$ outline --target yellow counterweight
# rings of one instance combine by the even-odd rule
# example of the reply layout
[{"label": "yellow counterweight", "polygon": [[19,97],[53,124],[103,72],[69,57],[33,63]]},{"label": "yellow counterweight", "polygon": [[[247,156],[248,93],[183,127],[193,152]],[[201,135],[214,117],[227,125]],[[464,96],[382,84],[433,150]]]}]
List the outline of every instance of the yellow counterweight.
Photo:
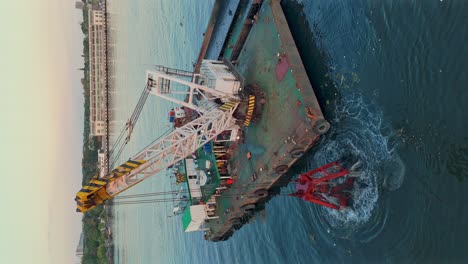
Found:
[{"label": "yellow counterweight", "polygon": [[139,167],[147,161],[144,160],[129,160],[119,166],[108,174],[100,178],[96,175],[92,178],[88,184],[82,187],[82,188],[76,195],[75,200],[77,204],[76,212],[86,212],[91,209],[103,203],[107,200],[113,198],[113,195],[109,194],[106,189],[107,185],[128,174],[132,171]]}]

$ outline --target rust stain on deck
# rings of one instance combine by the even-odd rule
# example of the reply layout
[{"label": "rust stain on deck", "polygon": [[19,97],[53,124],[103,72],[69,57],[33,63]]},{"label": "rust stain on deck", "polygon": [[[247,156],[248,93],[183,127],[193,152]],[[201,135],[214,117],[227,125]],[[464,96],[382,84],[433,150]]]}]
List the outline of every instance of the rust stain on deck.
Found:
[{"label": "rust stain on deck", "polygon": [[275,74],[278,81],[282,81],[289,69],[289,62],[288,57],[284,55],[280,55],[275,70]]}]

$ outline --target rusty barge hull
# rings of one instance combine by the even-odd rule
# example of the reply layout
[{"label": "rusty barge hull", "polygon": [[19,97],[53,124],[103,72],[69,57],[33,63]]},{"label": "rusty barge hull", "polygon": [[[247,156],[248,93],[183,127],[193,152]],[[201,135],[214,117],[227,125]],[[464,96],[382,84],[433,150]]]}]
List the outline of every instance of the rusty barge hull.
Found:
[{"label": "rusty barge hull", "polygon": [[[227,44],[222,54],[234,63],[237,71],[243,75],[246,84],[261,88],[266,100],[261,115],[257,121],[244,128],[245,139],[238,143],[229,161],[235,180],[233,185],[216,198],[216,214],[220,218],[209,220],[205,225],[208,229],[205,234],[205,239],[213,241],[225,240],[250,219],[267,199],[272,188],[282,184],[286,172],[298,159],[316,143],[320,136],[328,130],[329,126],[324,117],[305,70],[281,6],[279,0],[251,1],[255,14],[251,14],[231,26],[230,38],[226,39]],[[252,175],[256,175],[256,180],[252,181]],[[243,41],[240,49],[239,40]]]}]

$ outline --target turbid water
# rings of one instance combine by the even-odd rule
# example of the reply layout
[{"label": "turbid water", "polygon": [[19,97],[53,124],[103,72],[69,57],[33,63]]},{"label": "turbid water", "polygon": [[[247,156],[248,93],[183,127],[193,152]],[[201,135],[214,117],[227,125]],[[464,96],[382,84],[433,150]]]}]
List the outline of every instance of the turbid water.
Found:
[{"label": "turbid water", "polygon": [[[399,263],[466,263],[468,259],[468,212],[466,208],[468,181],[468,88],[468,49],[465,44],[468,34],[468,2],[463,0],[339,1],[318,0],[310,1],[283,1],[284,9],[310,79],[332,128],[325,138],[294,167],[291,173],[297,174],[345,155],[358,156],[363,163],[363,171],[354,195],[354,204],[350,210],[338,212],[316,206],[291,197],[275,197],[266,206],[267,214],[238,230],[229,241],[216,243],[204,241],[202,233],[183,233],[180,219],[165,217],[172,210],[169,204],[116,206],[115,245],[117,263]],[[115,101],[119,107],[116,112],[117,119],[124,121],[130,114],[144,85],[144,72],[153,63],[188,69],[197,56],[213,1],[142,1],[111,1],[109,10],[113,11],[116,46],[117,93]],[[135,131],[135,135],[123,156],[125,160],[166,130],[166,114],[171,105],[150,97]],[[159,174],[129,192],[136,193],[160,191],[170,189],[169,179]],[[285,194],[291,186],[282,190]]]}]

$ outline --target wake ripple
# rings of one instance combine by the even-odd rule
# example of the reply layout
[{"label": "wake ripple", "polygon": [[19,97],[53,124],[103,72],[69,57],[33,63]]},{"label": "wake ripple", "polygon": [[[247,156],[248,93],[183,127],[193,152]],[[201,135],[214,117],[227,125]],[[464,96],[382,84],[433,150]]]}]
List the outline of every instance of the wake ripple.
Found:
[{"label": "wake ripple", "polygon": [[335,107],[335,118],[331,120],[332,130],[328,135],[327,139],[322,142],[314,156],[307,160],[306,170],[311,169],[344,157],[356,157],[362,162],[361,175],[355,180],[352,205],[349,209],[339,211],[323,207],[314,207],[314,213],[320,221],[321,228],[329,232],[333,229],[338,236],[347,237],[360,234],[358,240],[370,240],[382,230],[388,214],[387,206],[381,196],[387,191],[392,191],[401,187],[404,177],[405,167],[399,156],[395,152],[390,139],[395,136],[383,125],[383,113],[370,104],[365,103],[360,95],[354,94],[343,99]]}]

